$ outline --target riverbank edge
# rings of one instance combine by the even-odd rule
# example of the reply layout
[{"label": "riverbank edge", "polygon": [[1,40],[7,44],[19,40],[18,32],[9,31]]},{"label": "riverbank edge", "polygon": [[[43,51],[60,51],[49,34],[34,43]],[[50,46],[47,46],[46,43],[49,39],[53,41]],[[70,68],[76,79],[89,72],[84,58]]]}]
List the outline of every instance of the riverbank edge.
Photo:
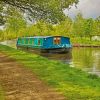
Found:
[{"label": "riverbank edge", "polygon": [[69,100],[87,100],[89,99],[94,100],[99,100],[100,96],[100,77],[99,79],[96,75],[92,75],[75,68],[71,68],[67,65],[57,61],[48,60],[47,58],[42,57],[38,55],[28,53],[18,50],[12,48],[7,46],[0,45],[0,52],[2,52],[6,54],[10,57],[16,59],[16,61],[21,63],[25,66],[24,67],[31,69],[33,72],[34,73],[39,76],[41,80],[45,81],[49,85],[55,88],[61,92],[67,97],[65,98],[69,98]]},{"label": "riverbank edge", "polygon": [[99,48],[100,48],[100,45],[84,45],[76,44],[71,45],[74,47],[87,47],[96,48],[94,47]]}]

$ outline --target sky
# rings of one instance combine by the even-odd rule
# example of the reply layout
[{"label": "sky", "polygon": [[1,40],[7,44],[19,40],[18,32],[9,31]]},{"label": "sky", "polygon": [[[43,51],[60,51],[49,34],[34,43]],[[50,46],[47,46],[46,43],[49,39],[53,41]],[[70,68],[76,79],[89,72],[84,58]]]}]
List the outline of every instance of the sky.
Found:
[{"label": "sky", "polygon": [[66,15],[70,16],[72,18],[76,17],[74,16],[78,14],[77,13],[81,12],[81,14],[82,14],[84,18],[98,18],[96,17],[100,16],[100,0],[79,0],[79,4],[78,2],[77,7],[76,9],[75,5],[71,6],[71,9],[67,10],[67,9],[64,11]]}]

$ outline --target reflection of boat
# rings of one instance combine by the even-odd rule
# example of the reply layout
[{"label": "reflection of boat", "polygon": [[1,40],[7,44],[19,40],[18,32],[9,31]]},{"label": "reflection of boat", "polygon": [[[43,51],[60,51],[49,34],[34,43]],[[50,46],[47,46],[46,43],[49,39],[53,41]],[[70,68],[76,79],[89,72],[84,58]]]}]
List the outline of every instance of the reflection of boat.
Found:
[{"label": "reflection of boat", "polygon": [[72,60],[72,52],[68,52],[68,53],[63,54],[65,53],[61,54],[55,53],[41,53],[40,55],[49,59],[58,60],[66,63],[70,63]]},{"label": "reflection of boat", "polygon": [[38,50],[41,52],[55,52],[59,53],[68,52],[72,46],[71,47],[70,39],[68,37],[60,36],[37,36],[33,37],[24,37],[18,38],[17,42],[16,46],[17,44],[17,48],[24,48]]}]

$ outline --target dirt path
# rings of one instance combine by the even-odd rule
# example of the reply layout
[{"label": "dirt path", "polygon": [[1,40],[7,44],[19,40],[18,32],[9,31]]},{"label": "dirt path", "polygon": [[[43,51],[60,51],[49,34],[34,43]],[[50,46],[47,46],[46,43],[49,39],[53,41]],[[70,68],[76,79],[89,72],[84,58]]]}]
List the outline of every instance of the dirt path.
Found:
[{"label": "dirt path", "polygon": [[40,80],[39,80],[37,76],[32,73],[31,71],[26,69],[19,64],[14,60],[1,53],[0,54],[0,83],[2,86],[5,92],[5,100],[65,100],[64,96],[63,95],[59,93],[55,90],[49,87],[44,83]]}]

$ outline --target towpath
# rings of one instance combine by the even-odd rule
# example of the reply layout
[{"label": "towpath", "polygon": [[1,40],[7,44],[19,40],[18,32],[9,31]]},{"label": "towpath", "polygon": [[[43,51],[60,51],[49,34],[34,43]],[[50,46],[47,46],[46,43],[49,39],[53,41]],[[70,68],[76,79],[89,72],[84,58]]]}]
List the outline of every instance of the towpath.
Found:
[{"label": "towpath", "polygon": [[48,85],[43,82],[35,75],[29,70],[24,68],[21,64],[17,63],[15,60],[10,58],[6,55],[2,53],[0,53],[0,83],[3,88],[5,95],[5,100],[65,100],[65,99],[63,95],[52,88],[47,86]]}]

